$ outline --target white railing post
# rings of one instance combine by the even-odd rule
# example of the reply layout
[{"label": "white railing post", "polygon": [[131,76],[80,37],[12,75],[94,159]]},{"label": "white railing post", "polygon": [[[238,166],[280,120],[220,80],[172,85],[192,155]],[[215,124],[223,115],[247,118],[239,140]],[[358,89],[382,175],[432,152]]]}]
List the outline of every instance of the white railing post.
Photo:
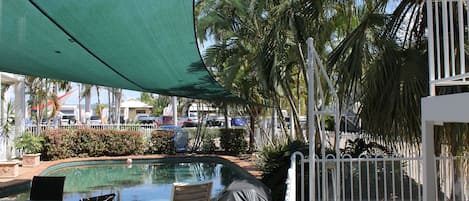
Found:
[{"label": "white railing post", "polygon": [[[304,155],[300,152],[297,151],[292,154],[290,158],[291,164],[290,162],[290,167],[288,170],[288,177],[286,182],[287,186],[285,198],[286,201],[296,201],[296,194],[298,189],[297,184],[296,176],[297,170],[297,166],[296,164],[298,156],[299,158],[301,169],[301,176],[305,176],[304,175]],[[303,179],[301,180],[300,195],[301,201],[304,201],[304,182],[303,177],[300,177]]]},{"label": "white railing post", "polygon": [[436,95],[434,80],[435,80],[435,65],[434,38],[433,17],[433,12],[432,8],[433,8],[432,0],[426,0],[427,8],[427,21],[428,27],[427,25],[428,33],[427,31],[428,37],[428,55],[429,75],[429,87],[430,95],[432,96]]}]

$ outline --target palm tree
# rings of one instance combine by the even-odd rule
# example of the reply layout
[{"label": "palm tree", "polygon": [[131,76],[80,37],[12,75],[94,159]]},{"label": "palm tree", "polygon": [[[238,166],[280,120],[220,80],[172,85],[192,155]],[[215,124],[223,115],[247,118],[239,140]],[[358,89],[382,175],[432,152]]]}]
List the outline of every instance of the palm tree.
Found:
[{"label": "palm tree", "polygon": [[[198,16],[197,29],[200,42],[212,37],[216,43],[207,49],[204,59],[208,65],[216,68],[215,75],[219,77],[226,87],[235,91],[246,99],[273,106],[281,115],[281,102],[286,102],[293,111],[296,127],[300,130],[299,122],[299,103],[306,93],[305,89],[307,84],[303,53],[305,49],[302,45],[308,36],[315,36],[322,39],[328,38],[337,33],[335,27],[325,23],[339,21],[332,17],[329,21],[326,20],[325,5],[329,5],[329,1],[322,5],[318,2],[302,1],[214,1],[199,1],[198,8]],[[319,45],[322,55],[330,45],[324,40],[320,40]],[[296,84],[296,95],[294,92],[292,83]],[[331,0],[336,5],[344,5]],[[300,134],[299,130],[295,133]]]},{"label": "palm tree", "polygon": [[[425,28],[423,2],[419,1],[401,1],[392,14],[388,15],[386,11],[387,1],[382,0],[369,3],[360,24],[354,28],[329,55],[328,65],[337,77],[338,93],[343,104],[361,102],[362,106],[360,114],[365,130],[372,135],[381,137],[386,140],[393,141],[405,139],[406,141],[415,143],[419,141],[420,131],[420,98],[427,95],[428,69],[423,32]],[[403,20],[405,16],[410,16],[416,19]],[[415,12],[419,14],[407,15],[411,12]],[[401,37],[404,31],[405,36]]]}]

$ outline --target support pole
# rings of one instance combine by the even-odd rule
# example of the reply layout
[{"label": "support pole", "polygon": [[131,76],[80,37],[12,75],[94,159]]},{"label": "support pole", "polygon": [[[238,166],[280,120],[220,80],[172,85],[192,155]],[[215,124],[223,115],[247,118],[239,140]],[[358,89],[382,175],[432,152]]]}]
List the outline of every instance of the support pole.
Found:
[{"label": "support pole", "polygon": [[25,84],[23,79],[15,84],[15,135],[12,137],[18,137],[22,135],[22,134],[25,130],[25,113],[26,109],[25,92]]},{"label": "support pole", "polygon": [[423,157],[423,200],[428,201],[436,201],[437,194],[436,181],[436,166],[435,161],[434,138],[434,123],[430,121],[426,121],[422,116],[422,127]]},{"label": "support pole", "polygon": [[171,99],[172,110],[173,116],[173,122],[176,127],[178,124],[177,108],[177,103],[178,105],[177,98],[176,96],[172,96]]},{"label": "support pole", "polygon": [[313,57],[314,59],[313,52],[313,39],[308,37],[307,41],[307,60],[308,70],[307,74],[308,82],[308,128],[309,140],[308,138],[309,146],[309,184],[310,200],[314,201],[316,200],[315,183],[315,142],[314,138],[315,126],[314,121],[315,117],[314,112],[315,102],[314,89],[314,70],[315,66],[313,64]]},{"label": "support pole", "polygon": [[428,56],[429,62],[428,60],[429,68],[429,88],[430,96],[435,96],[436,94],[435,84],[433,82],[435,79],[435,49],[434,44],[435,40],[434,33],[434,29],[433,24],[434,26],[433,17],[433,5],[432,0],[426,0],[427,16],[427,25],[428,32],[427,30],[428,38]]}]

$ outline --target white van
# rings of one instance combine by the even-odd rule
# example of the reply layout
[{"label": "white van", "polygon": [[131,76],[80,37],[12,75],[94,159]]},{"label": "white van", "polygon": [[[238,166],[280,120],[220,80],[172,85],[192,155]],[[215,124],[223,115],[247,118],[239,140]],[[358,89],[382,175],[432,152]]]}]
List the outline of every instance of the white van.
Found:
[{"label": "white van", "polygon": [[78,116],[78,110],[76,105],[64,105],[62,106],[61,107],[60,113],[61,117],[61,125],[65,125],[74,124],[77,122]]}]

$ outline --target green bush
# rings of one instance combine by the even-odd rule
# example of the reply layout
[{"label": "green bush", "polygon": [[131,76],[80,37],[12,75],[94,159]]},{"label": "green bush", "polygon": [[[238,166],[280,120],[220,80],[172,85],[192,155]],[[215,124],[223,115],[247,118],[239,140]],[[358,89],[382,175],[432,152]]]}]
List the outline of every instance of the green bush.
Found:
[{"label": "green bush", "polygon": [[15,144],[16,148],[20,149],[26,154],[30,154],[39,153],[41,152],[43,148],[43,144],[44,140],[42,136],[36,135],[30,132],[25,132],[19,137],[15,139]]},{"label": "green bush", "polygon": [[294,141],[292,142],[278,142],[273,145],[269,146],[265,146],[262,150],[260,154],[260,165],[263,175],[261,181],[267,186],[271,189],[273,201],[280,201],[285,199],[286,186],[285,182],[288,176],[288,170],[290,166],[290,155],[296,151],[300,151],[304,154],[308,153],[307,145],[300,141]]},{"label": "green bush", "polygon": [[245,130],[243,129],[220,129],[220,145],[222,149],[224,149],[227,153],[234,154],[239,154],[245,152],[247,148],[247,143],[245,139]]},{"label": "green bush", "polygon": [[214,140],[209,139],[205,139],[202,141],[202,145],[201,149],[202,153],[214,153],[216,149],[216,146],[214,142],[212,141]]},{"label": "green bush", "polygon": [[85,157],[92,156],[90,157],[105,156],[117,156],[142,154],[144,150],[143,138],[141,133],[134,131],[101,130],[87,128],[74,130],[60,129],[50,129],[45,131],[41,134],[45,139],[45,145],[42,155],[44,160],[53,160],[74,157]]},{"label": "green bush", "polygon": [[148,147],[148,153],[155,154],[174,154],[176,150],[175,149],[173,138],[174,134],[174,132],[169,130],[156,130],[151,133],[151,135]]}]

